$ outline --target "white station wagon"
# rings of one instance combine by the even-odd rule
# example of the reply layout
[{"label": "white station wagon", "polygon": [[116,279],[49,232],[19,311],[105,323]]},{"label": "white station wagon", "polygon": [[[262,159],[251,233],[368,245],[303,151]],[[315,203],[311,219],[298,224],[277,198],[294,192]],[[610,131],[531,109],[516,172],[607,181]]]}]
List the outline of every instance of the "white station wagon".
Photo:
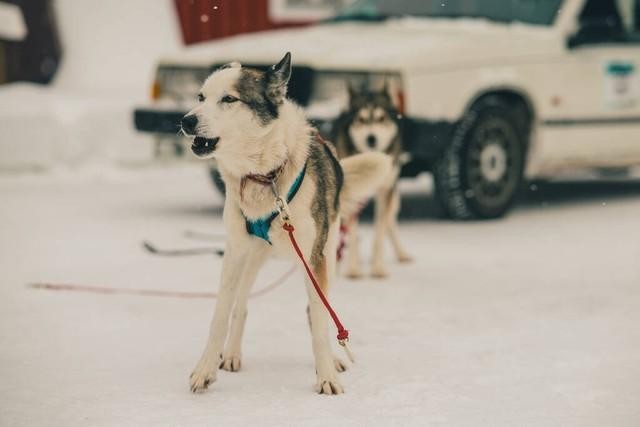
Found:
[{"label": "white station wagon", "polygon": [[295,64],[288,94],[306,109],[322,131],[329,132],[332,121],[347,104],[347,83],[375,86],[385,79],[394,90],[402,116],[405,147],[410,159],[403,169],[403,176],[414,176],[426,170],[434,174],[437,196],[447,214],[455,219],[500,217],[509,209],[524,179],[548,178],[568,169],[624,170],[640,162],[640,0],[381,0],[357,1],[333,19],[309,27],[244,35],[191,48],[179,55],[162,59],[157,69],[153,105],[135,110],[136,127],[142,131],[175,135],[180,117],[194,105],[200,84],[215,67],[233,60],[263,68],[291,50]]}]

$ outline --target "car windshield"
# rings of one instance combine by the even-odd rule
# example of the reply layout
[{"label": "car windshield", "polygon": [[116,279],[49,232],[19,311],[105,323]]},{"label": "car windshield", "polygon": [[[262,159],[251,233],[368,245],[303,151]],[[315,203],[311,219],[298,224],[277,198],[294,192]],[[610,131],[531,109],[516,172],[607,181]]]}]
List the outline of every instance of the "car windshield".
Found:
[{"label": "car windshield", "polygon": [[539,25],[551,25],[558,11],[563,0],[436,0],[432,1],[418,0],[357,0],[352,4],[344,8],[332,21],[350,21],[354,20],[373,21],[385,20],[390,17],[405,16],[415,16],[435,18],[481,18],[503,22],[520,22]]}]

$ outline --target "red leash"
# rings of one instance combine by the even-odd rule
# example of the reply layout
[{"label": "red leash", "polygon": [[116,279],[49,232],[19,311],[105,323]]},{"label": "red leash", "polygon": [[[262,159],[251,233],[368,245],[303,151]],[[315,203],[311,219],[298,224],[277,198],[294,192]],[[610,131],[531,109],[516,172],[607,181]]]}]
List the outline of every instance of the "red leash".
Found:
[{"label": "red leash", "polygon": [[[279,194],[274,179],[271,183],[272,192],[276,199],[275,203],[283,222],[283,228],[289,235],[292,246],[303,264],[308,276],[312,283],[316,292],[330,315],[338,331],[337,338],[338,342],[344,349],[349,359],[354,363],[354,358],[347,344],[349,340],[349,331],[345,329],[320,287],[312,271],[308,265],[301,250],[298,245],[294,235],[295,227],[291,224],[290,215],[287,203]],[[326,142],[316,130],[315,136],[321,144],[326,144]]]},{"label": "red leash", "polygon": [[360,215],[362,211],[366,205],[366,203],[361,203],[361,204],[357,211],[354,213],[349,222],[342,222],[339,231],[340,239],[337,251],[337,260],[342,261],[344,254],[344,250],[347,246],[346,240],[348,236],[349,232],[349,228],[353,223],[353,222],[358,220]]},{"label": "red leash", "polygon": [[274,184],[272,188],[276,201],[276,205],[281,217],[283,221],[283,229],[288,233],[292,246],[303,264],[308,276],[312,283],[316,292],[330,315],[338,331],[337,337],[338,343],[342,346],[351,362],[354,363],[354,358],[347,344],[349,337],[349,332],[344,327],[322,291],[312,271],[307,263],[301,250],[298,245],[294,235],[295,228],[291,223],[289,210],[286,202],[278,193]]},{"label": "red leash", "polygon": [[340,226],[339,232],[340,238],[339,244],[337,250],[337,259],[338,261],[342,261],[344,254],[344,250],[346,247],[346,240],[349,230],[348,226],[346,224],[342,223]]},{"label": "red leash", "polygon": [[[204,292],[191,292],[171,291],[148,289],[133,289],[98,286],[74,284],[54,283],[34,283],[26,285],[31,288],[53,291],[68,291],[110,295],[126,295],[145,296],[164,297],[183,298],[187,299],[198,298],[210,298],[214,299],[218,297],[218,293]],[[295,272],[298,267],[294,266],[277,279],[261,289],[250,293],[249,298],[261,296],[273,290],[279,286]]]},{"label": "red leash", "polygon": [[300,249],[294,236],[295,227],[287,221],[283,225],[283,229],[287,231],[293,247],[302,262],[309,277],[318,295],[332,318],[338,331],[337,338],[340,344],[344,346],[344,344],[349,338],[349,334],[348,330],[344,328],[337,315],[323,293],[313,273],[307,263]]}]

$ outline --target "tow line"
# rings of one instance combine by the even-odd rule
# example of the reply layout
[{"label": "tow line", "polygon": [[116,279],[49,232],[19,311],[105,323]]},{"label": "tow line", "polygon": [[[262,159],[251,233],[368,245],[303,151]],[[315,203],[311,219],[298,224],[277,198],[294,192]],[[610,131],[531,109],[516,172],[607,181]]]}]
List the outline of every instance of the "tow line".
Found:
[{"label": "tow line", "polygon": [[[53,283],[38,282],[26,285],[28,288],[52,291],[63,291],[109,295],[124,295],[143,296],[164,297],[188,299],[213,299],[217,298],[218,294],[213,292],[195,292],[169,291],[149,289],[132,289],[112,287],[75,284]],[[297,267],[294,265],[278,278],[263,288],[250,293],[249,298],[253,298],[262,296],[276,289],[281,285],[296,271]]]}]

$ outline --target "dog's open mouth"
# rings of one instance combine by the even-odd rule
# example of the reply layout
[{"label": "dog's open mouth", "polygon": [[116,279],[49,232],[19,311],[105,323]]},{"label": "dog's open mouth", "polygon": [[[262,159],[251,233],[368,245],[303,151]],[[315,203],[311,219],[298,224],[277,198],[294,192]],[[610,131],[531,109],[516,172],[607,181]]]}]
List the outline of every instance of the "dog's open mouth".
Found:
[{"label": "dog's open mouth", "polygon": [[211,153],[215,150],[216,146],[219,141],[219,137],[213,138],[212,139],[199,136],[196,136],[193,141],[191,147],[192,151],[195,155],[200,157],[205,156]]}]

